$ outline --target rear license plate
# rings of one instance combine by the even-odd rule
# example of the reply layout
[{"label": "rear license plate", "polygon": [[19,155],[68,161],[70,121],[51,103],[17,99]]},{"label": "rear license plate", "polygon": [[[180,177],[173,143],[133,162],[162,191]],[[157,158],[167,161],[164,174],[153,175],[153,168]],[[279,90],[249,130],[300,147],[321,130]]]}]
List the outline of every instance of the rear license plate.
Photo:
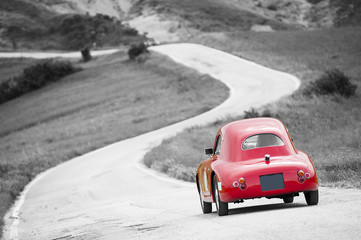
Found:
[{"label": "rear license plate", "polygon": [[259,176],[260,180],[261,188],[262,191],[267,191],[280,189],[284,189],[284,183],[283,174],[281,173],[277,174],[275,174]]}]

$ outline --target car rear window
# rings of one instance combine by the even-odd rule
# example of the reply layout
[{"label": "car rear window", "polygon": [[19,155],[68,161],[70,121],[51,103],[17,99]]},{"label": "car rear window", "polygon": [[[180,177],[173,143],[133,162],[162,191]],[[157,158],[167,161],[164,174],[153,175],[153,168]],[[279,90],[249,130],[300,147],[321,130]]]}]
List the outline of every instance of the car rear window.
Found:
[{"label": "car rear window", "polygon": [[262,134],[259,134],[248,137],[244,140],[242,144],[242,148],[243,150],[247,150],[264,147],[277,146],[282,146],[285,144],[284,143],[280,137],[274,134],[266,133]]}]

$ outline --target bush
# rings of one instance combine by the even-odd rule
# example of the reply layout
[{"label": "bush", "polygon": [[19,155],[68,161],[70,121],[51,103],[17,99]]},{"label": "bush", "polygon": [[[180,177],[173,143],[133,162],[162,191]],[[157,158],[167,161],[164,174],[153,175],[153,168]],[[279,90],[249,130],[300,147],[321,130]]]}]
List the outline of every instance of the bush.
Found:
[{"label": "bush", "polygon": [[353,96],[356,91],[357,85],[352,84],[349,77],[339,70],[335,68],[331,69],[325,71],[319,78],[306,87],[303,93],[306,95],[316,94],[317,95],[333,95],[338,94],[347,98]]},{"label": "bush", "polygon": [[307,0],[308,3],[316,5],[317,4],[323,1],[324,0]]},{"label": "bush", "polygon": [[143,43],[137,44],[133,44],[129,50],[128,51],[128,55],[130,60],[134,61],[135,60],[141,55],[148,52],[147,46],[142,42]]},{"label": "bush", "polygon": [[273,4],[270,4],[267,8],[272,11],[277,11],[278,9],[277,5]]},{"label": "bush", "polygon": [[31,91],[38,89],[46,85],[51,82],[54,82],[65,76],[73,73],[79,70],[73,66],[70,62],[49,60],[45,61],[24,69],[22,74],[18,76],[12,78],[0,84],[0,104],[20,96]]},{"label": "bush", "polygon": [[245,119],[250,118],[254,118],[259,117],[260,113],[259,115],[258,111],[253,108],[252,108],[248,111],[244,111],[245,115],[244,117]]},{"label": "bush", "polygon": [[244,119],[250,118],[265,117],[273,117],[273,115],[270,110],[267,109],[265,110],[261,113],[259,113],[256,109],[252,108],[248,111],[244,111],[245,114]]}]

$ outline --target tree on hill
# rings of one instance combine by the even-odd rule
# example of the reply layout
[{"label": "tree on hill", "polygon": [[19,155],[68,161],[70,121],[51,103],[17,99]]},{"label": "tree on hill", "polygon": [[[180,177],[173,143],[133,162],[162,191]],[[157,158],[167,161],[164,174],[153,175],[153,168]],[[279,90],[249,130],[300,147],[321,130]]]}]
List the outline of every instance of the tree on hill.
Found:
[{"label": "tree on hill", "polygon": [[131,36],[137,36],[138,32],[135,30],[123,25],[120,21],[113,17],[111,17],[102,14],[98,14],[94,16],[85,15],[80,15],[76,14],[78,15],[73,15],[63,20],[60,26],[58,27],[60,32],[64,37],[64,45],[70,49],[75,50],[83,49],[87,47],[90,48],[95,45],[98,46],[102,46],[105,39],[106,41],[106,36],[114,36],[111,38],[116,38],[120,39],[121,37],[126,35]]},{"label": "tree on hill", "polygon": [[17,42],[19,37],[21,37],[23,31],[21,27],[14,25],[6,27],[5,26],[5,31],[3,33],[1,37],[8,38],[10,41],[14,50],[16,50],[18,46]]}]

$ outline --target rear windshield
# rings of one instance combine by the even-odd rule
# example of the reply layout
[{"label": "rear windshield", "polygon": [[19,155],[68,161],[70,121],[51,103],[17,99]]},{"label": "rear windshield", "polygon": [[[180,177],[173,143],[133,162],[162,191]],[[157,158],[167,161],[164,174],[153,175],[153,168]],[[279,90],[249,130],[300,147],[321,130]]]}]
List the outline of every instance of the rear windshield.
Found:
[{"label": "rear windshield", "polygon": [[262,134],[259,134],[248,137],[244,140],[242,144],[242,148],[243,150],[247,150],[264,147],[277,146],[282,146],[285,144],[284,143],[280,137],[274,134],[266,133]]}]

